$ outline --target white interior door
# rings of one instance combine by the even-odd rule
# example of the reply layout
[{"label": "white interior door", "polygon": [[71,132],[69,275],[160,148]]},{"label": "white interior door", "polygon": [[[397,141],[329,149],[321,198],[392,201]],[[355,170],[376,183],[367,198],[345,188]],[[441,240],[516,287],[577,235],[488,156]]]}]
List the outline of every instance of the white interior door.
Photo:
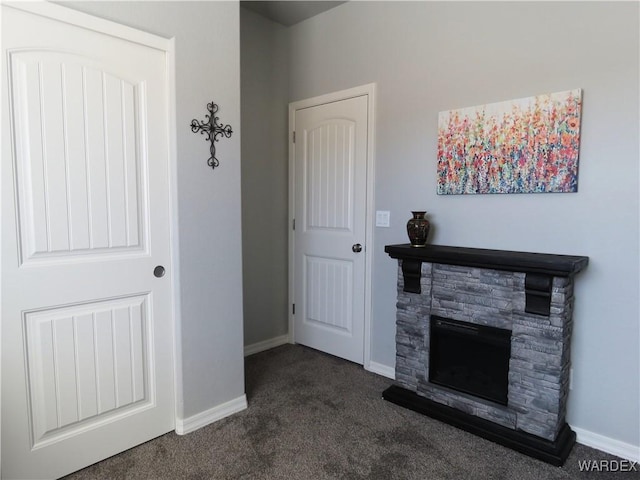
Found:
[{"label": "white interior door", "polygon": [[364,355],[366,190],[367,160],[367,95],[301,109],[295,111],[295,163],[294,300],[295,304],[294,341],[363,365]]},{"label": "white interior door", "polygon": [[[164,51],[40,15],[2,5],[2,153],[1,170],[2,232],[1,238],[2,428],[2,478],[57,478],[174,429],[173,340],[169,226],[167,63]],[[167,273],[157,279],[153,268],[163,264]]]}]

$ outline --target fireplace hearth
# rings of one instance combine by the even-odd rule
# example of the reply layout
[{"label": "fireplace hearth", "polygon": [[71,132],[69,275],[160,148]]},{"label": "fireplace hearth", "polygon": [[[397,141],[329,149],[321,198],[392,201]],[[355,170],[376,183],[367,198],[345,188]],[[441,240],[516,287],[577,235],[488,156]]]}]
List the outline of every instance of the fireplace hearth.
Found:
[{"label": "fireplace hearth", "polygon": [[399,262],[396,326],[396,384],[382,393],[385,399],[439,419],[555,465],[563,465],[575,441],[575,434],[565,422],[569,382],[574,276],[588,265],[587,257],[451,247],[432,245],[415,249],[407,245],[389,245],[384,250]]}]

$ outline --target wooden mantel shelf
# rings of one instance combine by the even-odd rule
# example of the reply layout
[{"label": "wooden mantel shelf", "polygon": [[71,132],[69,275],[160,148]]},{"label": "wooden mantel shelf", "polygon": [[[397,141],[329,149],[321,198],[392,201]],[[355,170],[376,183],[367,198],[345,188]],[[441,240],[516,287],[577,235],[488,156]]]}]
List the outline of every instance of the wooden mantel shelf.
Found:
[{"label": "wooden mantel shelf", "polygon": [[385,252],[395,259],[465,266],[527,273],[566,277],[571,276],[579,272],[587,266],[589,258],[585,256],[576,256],[484,249],[435,245],[428,245],[424,247],[413,247],[409,244],[385,245]]}]

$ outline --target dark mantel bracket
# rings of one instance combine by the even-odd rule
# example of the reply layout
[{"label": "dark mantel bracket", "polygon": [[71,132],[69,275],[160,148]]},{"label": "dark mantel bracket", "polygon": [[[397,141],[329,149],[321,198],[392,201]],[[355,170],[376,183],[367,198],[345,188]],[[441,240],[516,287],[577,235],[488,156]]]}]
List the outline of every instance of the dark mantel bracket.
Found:
[{"label": "dark mantel bracket", "polygon": [[528,272],[525,276],[525,312],[548,316],[550,315],[553,277],[551,275],[534,273]]},{"label": "dark mantel bracket", "polygon": [[385,251],[392,258],[401,260],[404,283],[404,291],[412,293],[421,293],[420,279],[422,262],[436,263],[519,272],[525,273],[526,312],[549,316],[550,310],[552,276],[569,277],[587,267],[589,257],[483,249],[433,245],[423,247],[412,247],[408,244],[385,246]]},{"label": "dark mantel bracket", "polygon": [[421,293],[421,286],[420,281],[422,260],[406,259],[401,262],[404,281],[404,291],[411,293]]}]

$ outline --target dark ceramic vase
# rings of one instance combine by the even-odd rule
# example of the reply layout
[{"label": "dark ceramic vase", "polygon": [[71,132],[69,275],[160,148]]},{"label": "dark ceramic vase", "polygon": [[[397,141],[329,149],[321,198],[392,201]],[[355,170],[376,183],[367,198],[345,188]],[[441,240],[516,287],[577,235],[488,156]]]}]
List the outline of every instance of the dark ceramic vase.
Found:
[{"label": "dark ceramic vase", "polygon": [[412,247],[425,247],[430,228],[430,222],[425,217],[427,211],[412,211],[413,218],[410,219],[407,223],[407,231],[409,238]]}]

